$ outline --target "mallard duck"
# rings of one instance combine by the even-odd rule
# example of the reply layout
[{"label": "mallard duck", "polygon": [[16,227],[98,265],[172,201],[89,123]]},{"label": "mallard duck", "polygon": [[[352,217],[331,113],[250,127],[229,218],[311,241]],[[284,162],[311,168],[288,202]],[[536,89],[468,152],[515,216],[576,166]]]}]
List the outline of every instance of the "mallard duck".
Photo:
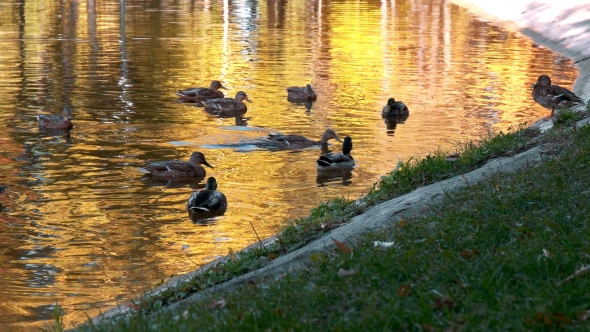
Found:
[{"label": "mallard duck", "polygon": [[409,116],[409,110],[405,104],[403,102],[399,101],[396,102],[394,98],[389,98],[387,105],[383,107],[382,114],[383,118],[387,117],[408,116]]},{"label": "mallard duck", "polygon": [[310,84],[308,84],[304,87],[299,87],[293,86],[286,89],[288,93],[288,98],[287,98],[289,102],[313,102],[317,100],[317,95],[313,90]]},{"label": "mallard duck", "polygon": [[190,88],[183,90],[177,91],[176,94],[179,98],[181,100],[188,102],[200,102],[207,99],[224,98],[224,94],[218,89],[226,89],[219,80],[215,80],[210,83],[210,88],[196,87],[198,88]]},{"label": "mallard duck", "polygon": [[159,162],[153,162],[144,167],[137,167],[138,170],[143,173],[150,174],[154,177],[159,178],[177,178],[200,177],[206,177],[206,170],[200,165],[204,165],[208,167],[213,168],[206,160],[202,152],[195,152],[191,154],[188,162],[176,160]]},{"label": "mallard duck", "polygon": [[220,213],[224,213],[227,209],[228,206],[226,196],[221,192],[216,190],[217,188],[217,183],[215,177],[209,177],[207,181],[205,189],[193,193],[188,200],[186,209],[191,217],[203,215],[204,217],[213,212]]},{"label": "mallard duck", "polygon": [[569,108],[575,105],[583,103],[582,99],[577,96],[568,89],[555,85],[551,85],[551,79],[546,75],[541,75],[533,86],[532,96],[535,102],[546,108],[551,109],[551,115],[548,117],[553,117],[555,109]]},{"label": "mallard duck", "polygon": [[352,170],[355,166],[355,162],[353,158],[350,154],[352,147],[352,142],[351,137],[347,136],[343,139],[342,148],[342,153],[330,153],[321,155],[317,161],[317,167],[318,171],[345,170]]},{"label": "mallard duck", "polygon": [[71,112],[70,107],[66,105],[63,109],[62,115],[45,114],[38,114],[37,118],[39,122],[39,129],[70,129],[74,127],[71,121]]},{"label": "mallard duck", "polygon": [[206,100],[201,102],[205,107],[205,111],[210,114],[215,115],[222,117],[233,117],[247,113],[247,107],[243,100],[251,102],[248,98],[245,92],[239,91],[234,98],[221,98]]},{"label": "mallard duck", "polygon": [[322,145],[326,144],[330,139],[334,139],[339,142],[342,142],[334,130],[328,128],[325,132],[319,141],[315,141],[310,139],[303,136],[295,135],[269,134],[266,139],[269,143],[273,145],[278,149],[301,149],[306,148],[317,145]]}]

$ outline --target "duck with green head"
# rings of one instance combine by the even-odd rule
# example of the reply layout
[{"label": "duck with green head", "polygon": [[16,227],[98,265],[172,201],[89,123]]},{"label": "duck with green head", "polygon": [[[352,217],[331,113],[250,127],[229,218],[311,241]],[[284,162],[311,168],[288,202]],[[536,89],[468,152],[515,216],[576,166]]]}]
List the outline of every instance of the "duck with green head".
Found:
[{"label": "duck with green head", "polygon": [[206,100],[201,102],[205,107],[205,112],[206,112],[212,115],[216,115],[220,117],[234,117],[245,114],[247,111],[247,106],[243,101],[245,100],[251,102],[248,98],[245,92],[239,91],[234,98],[221,98]]},{"label": "duck with green head", "polygon": [[382,118],[391,117],[405,116],[409,116],[409,110],[405,104],[401,101],[397,101],[393,98],[389,98],[387,105],[383,107],[382,114]]},{"label": "duck with green head", "polygon": [[54,129],[59,130],[70,129],[74,127],[71,121],[71,111],[70,107],[66,105],[62,111],[62,115],[44,114],[38,114],[37,119],[39,122],[39,129],[46,129],[50,130]]},{"label": "duck with green head", "polygon": [[347,170],[349,171],[355,168],[355,162],[353,158],[350,153],[352,149],[352,141],[351,137],[347,136],[343,139],[342,148],[342,153],[330,153],[321,155],[316,162],[318,171],[342,171]]},{"label": "duck with green head", "polygon": [[152,162],[143,167],[139,167],[137,168],[140,172],[152,175],[151,177],[167,179],[179,178],[202,177],[206,177],[206,170],[200,165],[204,165],[208,167],[213,168],[206,160],[204,155],[200,152],[195,152],[191,154],[188,162],[176,160],[159,162]]},{"label": "duck with green head", "polygon": [[224,94],[218,89],[227,89],[217,80],[211,81],[210,88],[199,87],[182,90],[177,91],[176,94],[180,100],[187,102],[200,102],[207,99],[224,98]]},{"label": "duck with green head", "polygon": [[186,208],[191,219],[199,219],[207,217],[213,213],[218,214],[222,214],[226,211],[228,206],[226,196],[221,192],[217,190],[217,183],[215,177],[209,177],[207,181],[205,189],[193,193],[188,200]]}]

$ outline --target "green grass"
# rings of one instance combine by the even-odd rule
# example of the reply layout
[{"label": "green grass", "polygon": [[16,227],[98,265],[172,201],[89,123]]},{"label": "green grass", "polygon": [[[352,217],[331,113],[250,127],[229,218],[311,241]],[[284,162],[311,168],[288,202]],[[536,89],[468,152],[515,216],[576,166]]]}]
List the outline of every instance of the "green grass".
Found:
[{"label": "green grass", "polygon": [[[440,205],[431,207],[429,216],[410,218],[347,244],[351,251],[344,250],[316,257],[307,270],[290,273],[279,281],[245,286],[230,293],[219,293],[207,300],[173,312],[160,311],[149,315],[137,314],[127,319],[95,327],[99,331],[275,330],[434,330],[590,330],[590,272],[576,274],[584,266],[590,265],[590,127],[583,127],[569,133],[561,132],[557,147],[539,165],[511,174],[498,173],[483,182],[447,195]],[[425,179],[442,179],[449,170],[440,160],[444,154],[437,154],[426,162],[442,172]],[[314,211],[316,218],[328,218],[329,210],[337,207],[326,203]],[[391,247],[374,247],[374,241],[395,242]],[[409,170],[404,179],[423,179],[418,170],[410,175]],[[503,152],[489,148],[481,152],[495,155]],[[351,209],[351,202],[335,202],[347,209]],[[415,168],[427,167],[416,161]],[[346,216],[342,211],[336,219]]]},{"label": "green grass", "polygon": [[489,134],[482,136],[480,142],[459,142],[456,149],[458,154],[449,159],[449,154],[440,150],[432,153],[420,160],[412,159],[406,162],[400,162],[392,172],[382,177],[381,181],[372,188],[368,192],[359,202],[339,198],[322,203],[316,208],[312,210],[310,216],[292,221],[277,236],[277,242],[251,250],[232,254],[227,259],[189,281],[168,289],[156,296],[147,295],[126,304],[137,309],[135,317],[142,317],[194,293],[261,267],[280,255],[290,252],[320,237],[327,232],[347,222],[350,218],[363,212],[368,208],[383,201],[409,192],[417,188],[467,172],[476,168],[492,158],[505,155],[512,155],[544,140],[550,139],[563,142],[563,138],[569,135],[559,128],[571,126],[573,115],[563,121],[558,119],[556,128],[552,133],[542,136],[536,130],[525,128],[523,123],[517,130],[510,130],[506,133],[501,132],[495,135]]}]

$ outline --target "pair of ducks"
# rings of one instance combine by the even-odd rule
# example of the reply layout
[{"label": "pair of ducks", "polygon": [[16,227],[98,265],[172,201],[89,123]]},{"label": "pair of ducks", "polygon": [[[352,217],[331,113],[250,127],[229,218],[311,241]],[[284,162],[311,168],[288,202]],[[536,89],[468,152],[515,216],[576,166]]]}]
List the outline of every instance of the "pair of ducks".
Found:
[{"label": "pair of ducks", "polygon": [[[243,100],[251,102],[244,91],[238,91],[234,98],[225,98],[223,94],[219,89],[227,89],[217,80],[211,81],[210,88],[199,87],[176,91],[176,94],[181,101],[190,102],[201,104],[205,106],[205,111],[210,114],[222,117],[233,117],[242,115],[247,112],[247,106]],[[317,96],[309,83],[304,87],[297,87],[295,86],[286,88],[288,95],[287,99],[291,102],[313,102],[317,100]]]}]

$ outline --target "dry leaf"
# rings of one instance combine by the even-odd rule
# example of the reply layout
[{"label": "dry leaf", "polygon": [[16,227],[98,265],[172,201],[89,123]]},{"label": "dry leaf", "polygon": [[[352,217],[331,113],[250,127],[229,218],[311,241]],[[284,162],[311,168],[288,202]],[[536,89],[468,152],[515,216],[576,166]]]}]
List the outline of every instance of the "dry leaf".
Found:
[{"label": "dry leaf", "polygon": [[410,285],[405,284],[407,285],[402,285],[398,287],[397,292],[398,295],[402,297],[407,297],[410,293],[411,290]]},{"label": "dry leaf", "polygon": [[215,309],[222,308],[226,305],[226,301],[225,299],[221,299],[217,301],[212,301],[211,303],[207,304],[206,309],[210,310]]},{"label": "dry leaf", "polygon": [[498,190],[498,191],[502,189],[502,185],[496,185],[496,190]]},{"label": "dry leaf", "polygon": [[577,270],[575,272],[573,275],[571,275],[558,284],[558,285],[562,283],[571,281],[572,280],[577,277],[578,277],[590,271],[590,265],[585,265],[587,266],[583,266]]},{"label": "dry leaf", "polygon": [[398,226],[402,228],[408,226],[408,224],[406,220],[401,220],[398,224]]},{"label": "dry leaf", "polygon": [[137,310],[141,308],[140,306],[135,304],[131,302],[126,302],[126,306],[127,306],[135,310]]},{"label": "dry leaf", "polygon": [[566,324],[570,324],[572,323],[572,319],[569,317],[565,315],[558,312],[554,312],[553,314],[553,318],[559,322]]},{"label": "dry leaf", "polygon": [[332,239],[333,241],[336,245],[339,250],[340,251],[344,253],[350,253],[351,251],[351,249],[344,243],[337,240],[333,238]]},{"label": "dry leaf", "polygon": [[426,331],[430,331],[432,330],[432,326],[430,324],[426,324],[426,323],[422,325],[423,330]]},{"label": "dry leaf", "polygon": [[390,247],[394,245],[394,242],[388,242],[378,241],[374,241],[374,246],[377,247]]},{"label": "dry leaf", "polygon": [[338,275],[341,277],[345,277],[354,275],[358,273],[355,269],[348,270],[341,268],[338,271]]},{"label": "dry leaf", "polygon": [[285,313],[285,309],[284,307],[282,308],[278,308],[274,310],[273,309],[273,313],[279,316],[284,317]]},{"label": "dry leaf", "polygon": [[455,302],[449,299],[445,299],[445,300],[439,298],[439,299],[436,300],[434,307],[434,309],[449,309],[456,306]]}]

